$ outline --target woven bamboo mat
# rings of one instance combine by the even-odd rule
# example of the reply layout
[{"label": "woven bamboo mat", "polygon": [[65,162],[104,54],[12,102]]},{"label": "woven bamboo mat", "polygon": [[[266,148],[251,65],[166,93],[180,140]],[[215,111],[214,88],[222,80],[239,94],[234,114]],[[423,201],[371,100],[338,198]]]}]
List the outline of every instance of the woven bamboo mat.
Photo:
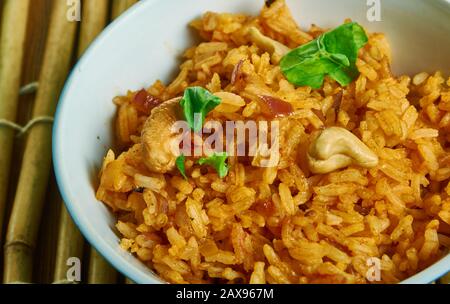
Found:
[{"label": "woven bamboo mat", "polygon": [[[0,119],[14,122],[19,126],[24,126],[29,122],[38,120],[26,134],[20,137],[10,128],[0,127],[0,242],[4,250],[0,255],[0,271],[4,283],[70,283],[67,278],[69,268],[72,264],[70,258],[77,257],[81,263],[81,274],[80,281],[84,283],[133,283],[114,270],[83,238],[66,211],[57,188],[51,165],[50,141],[44,139],[51,136],[51,124],[43,120],[39,121],[42,117],[53,116],[55,103],[70,68],[98,33],[110,22],[138,0],[83,0],[81,7],[81,22],[68,22],[66,17],[70,8],[67,1],[55,0],[0,0],[0,33],[1,37],[0,52]],[[438,283],[450,283],[450,275],[439,279]],[[19,94],[20,88],[26,89]]]},{"label": "woven bamboo mat", "polygon": [[[29,130],[28,134],[20,137],[12,136],[10,130],[0,127],[0,190],[0,211],[1,243],[4,250],[0,255],[1,262],[0,270],[3,283],[21,282],[26,283],[68,283],[67,274],[73,260],[67,260],[76,256],[81,263],[81,283],[132,283],[119,274],[96,252],[85,241],[67,214],[57,188],[51,165],[47,166],[47,172],[39,176],[45,178],[36,182],[30,187],[43,189],[39,191],[19,184],[28,182],[24,172],[33,173],[37,171],[23,168],[30,165],[30,137],[40,135]],[[7,119],[22,127],[37,116],[36,112],[48,105],[50,100],[58,96],[69,69],[84,50],[100,31],[110,22],[138,0],[85,0],[81,2],[81,20],[69,23],[66,17],[72,6],[67,1],[55,0],[0,0],[1,23],[0,66],[0,89],[8,87],[8,92],[0,90],[0,119]],[[29,199],[20,193],[28,190],[35,194],[35,199]],[[48,92],[40,94],[36,92],[35,83],[46,82],[45,89],[41,83],[37,88]],[[6,160],[5,154],[12,154],[8,168],[4,168]],[[43,122],[34,124],[32,129],[42,128]],[[55,74],[53,78],[44,76],[43,71]],[[25,208],[29,206],[30,212],[24,212],[15,205]],[[11,100],[10,105],[5,107],[2,100]],[[18,96],[19,88],[25,87],[25,91]],[[62,58],[48,58],[54,54],[58,54]],[[60,67],[64,62],[68,63],[66,70]],[[10,67],[2,65],[6,62],[13,62]],[[46,158],[52,160],[48,148]],[[69,16],[77,18],[76,11]],[[3,75],[8,75],[8,81],[4,81]],[[13,138],[12,144],[4,139]],[[23,54],[12,49],[22,49]],[[8,143],[8,147],[4,150],[4,143]],[[28,218],[18,218],[22,214]],[[56,28],[60,28],[60,37]],[[71,49],[65,50],[69,44]],[[61,41],[54,41],[58,37]]]}]

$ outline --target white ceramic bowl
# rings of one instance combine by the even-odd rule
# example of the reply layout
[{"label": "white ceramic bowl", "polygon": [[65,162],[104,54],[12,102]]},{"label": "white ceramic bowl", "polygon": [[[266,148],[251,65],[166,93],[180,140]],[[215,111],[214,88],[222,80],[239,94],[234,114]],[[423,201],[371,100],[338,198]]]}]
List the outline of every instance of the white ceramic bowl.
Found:
[{"label": "white ceramic bowl", "polygon": [[[98,37],[72,71],[59,101],[53,135],[53,147],[54,165],[59,186],[68,210],[86,238],[112,265],[129,278],[138,283],[162,283],[163,281],[136,258],[119,247],[119,239],[114,229],[115,216],[101,203],[95,199],[96,177],[104,155],[112,141],[112,124],[116,109],[112,102],[112,98],[131,89],[135,90],[148,86],[159,78],[166,82],[177,72],[179,54],[194,43],[188,23],[208,10],[222,12],[239,12],[257,15],[263,4],[263,0],[198,0],[194,1],[176,0],[142,0],[113,23]],[[412,74],[422,71],[434,71],[438,69],[448,73],[450,69],[449,55],[450,51],[450,3],[445,0],[381,0],[381,22],[368,22],[366,15],[368,8],[365,0],[287,0],[288,4],[294,16],[303,28],[313,23],[326,27],[334,27],[342,23],[345,18],[349,17],[365,26],[371,31],[385,32],[390,42],[393,52],[393,72]],[[432,266],[403,282],[412,283],[427,283],[450,271],[450,254]]]}]

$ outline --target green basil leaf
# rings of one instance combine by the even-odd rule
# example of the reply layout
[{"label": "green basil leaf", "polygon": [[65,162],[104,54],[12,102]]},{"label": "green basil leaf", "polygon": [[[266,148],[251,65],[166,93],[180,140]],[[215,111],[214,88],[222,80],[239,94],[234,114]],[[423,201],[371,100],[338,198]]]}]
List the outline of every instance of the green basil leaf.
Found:
[{"label": "green basil leaf", "polygon": [[320,88],[323,84],[324,76],[328,75],[334,79],[343,86],[347,85],[360,74],[356,66],[356,61],[359,49],[367,43],[368,39],[362,27],[356,23],[346,23],[329,32],[325,33],[314,40],[293,50],[284,56],[280,63],[280,67],[283,73],[289,82],[299,86],[310,86],[315,89]]},{"label": "green basil leaf", "polygon": [[211,156],[203,158],[198,159],[198,164],[203,165],[209,165],[213,167],[215,169],[219,176],[221,178],[225,177],[228,173],[228,166],[226,163],[228,156],[226,152],[221,152],[223,153],[215,153]]},{"label": "green basil leaf", "polygon": [[182,153],[180,156],[178,156],[175,163],[182,176],[186,179],[187,179],[185,168],[185,157]]},{"label": "green basil leaf", "polygon": [[330,71],[333,71],[338,68],[338,65],[327,58],[323,57],[311,57],[303,60],[296,64],[294,68],[284,71],[284,74],[289,81],[290,82],[296,85],[302,86],[303,85],[307,85],[315,89],[319,88],[322,86],[325,75]]},{"label": "green basil leaf", "polygon": [[[181,99],[180,104],[183,111],[184,117],[190,128],[196,132],[200,131],[204,123],[205,118],[208,113],[221,103],[221,99],[219,97],[215,96],[205,89],[201,87],[188,87],[184,92],[183,98]],[[196,115],[194,114],[198,114],[198,119],[195,119]]]},{"label": "green basil leaf", "polygon": [[[356,66],[356,61],[359,49],[365,45],[368,41],[368,39],[363,28],[358,23],[353,22],[344,24],[331,31],[324,34],[323,43],[326,50],[331,54],[339,54],[344,55],[349,59],[349,64],[341,68],[340,72],[334,72],[329,75],[342,85],[347,85],[360,74]],[[342,76],[338,78],[332,77],[336,74]],[[343,77],[342,72],[346,74],[348,77]],[[344,78],[348,80],[343,81]]]},{"label": "green basil leaf", "polygon": [[298,48],[293,50],[285,55],[280,63],[283,72],[288,71],[295,70],[299,64],[301,64],[303,60],[314,58],[318,53],[319,49],[317,44],[315,40],[313,40],[303,45]]},{"label": "green basil leaf", "polygon": [[340,85],[345,86],[350,83],[353,79],[350,75],[343,70],[338,68],[338,69],[335,70],[329,73],[330,77],[331,77],[337,81]]},{"label": "green basil leaf", "polygon": [[346,55],[335,53],[337,54],[332,53],[331,55],[330,53],[330,58],[336,63],[343,66],[348,67],[350,66],[350,62]]}]

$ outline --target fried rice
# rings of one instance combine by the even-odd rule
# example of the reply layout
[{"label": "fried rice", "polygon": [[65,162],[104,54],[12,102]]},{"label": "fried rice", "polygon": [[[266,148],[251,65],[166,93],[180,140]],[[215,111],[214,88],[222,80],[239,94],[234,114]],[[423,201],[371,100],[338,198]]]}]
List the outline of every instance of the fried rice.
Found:
[{"label": "fried rice", "polygon": [[[164,280],[173,283],[371,283],[367,276],[371,266],[368,259],[379,258],[381,275],[375,283],[393,283],[401,281],[429,266],[446,254],[450,245],[450,77],[446,80],[440,71],[430,75],[424,72],[411,77],[393,75],[390,68],[391,58],[389,45],[384,35],[379,33],[368,33],[369,41],[359,52],[356,64],[361,75],[345,88],[327,76],[322,88],[296,87],[289,83],[281,72],[277,61],[250,41],[247,34],[249,27],[256,27],[265,35],[291,48],[307,43],[327,31],[315,25],[305,32],[296,24],[283,0],[277,0],[269,7],[265,6],[258,17],[235,14],[208,12],[190,24],[199,34],[203,42],[185,51],[178,76],[168,85],[158,81],[144,91],[132,92],[114,99],[118,109],[116,121],[117,153],[110,150],[104,159],[96,197],[111,208],[117,216],[117,227],[122,248],[134,254]],[[141,131],[150,113],[135,103],[137,94],[145,94],[156,104],[182,95],[184,90],[192,86],[200,86],[222,96],[226,106],[216,108],[207,117],[219,120],[261,120],[262,112],[259,96],[264,93],[291,103],[293,114],[280,119],[280,160],[277,167],[256,167],[242,157],[229,157],[229,175],[222,179],[212,170],[205,170],[191,159],[186,160],[187,181],[176,171],[154,174],[145,166],[142,157]],[[325,174],[311,174],[306,159],[306,153],[316,131],[334,125],[351,131],[379,157],[379,164],[373,168],[352,166]]]}]

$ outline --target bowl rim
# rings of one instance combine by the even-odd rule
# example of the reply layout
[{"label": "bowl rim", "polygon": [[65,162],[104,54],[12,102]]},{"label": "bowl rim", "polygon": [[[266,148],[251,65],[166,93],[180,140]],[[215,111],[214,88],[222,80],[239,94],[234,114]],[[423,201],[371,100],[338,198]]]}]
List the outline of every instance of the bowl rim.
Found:
[{"label": "bowl rim", "polygon": [[152,6],[160,0],[147,0],[145,1],[139,1],[117,18],[105,27],[87,48],[71,69],[61,92],[56,109],[54,119],[52,134],[52,148],[53,168],[57,184],[62,198],[66,208],[78,229],[80,230],[83,236],[96,251],[109,263],[118,271],[126,277],[137,283],[143,283],[164,284],[165,282],[154,279],[150,277],[145,273],[121,261],[120,256],[117,250],[107,244],[100,235],[96,234],[96,231],[90,229],[86,219],[82,215],[78,213],[75,207],[75,200],[71,200],[68,195],[69,183],[63,177],[60,169],[64,167],[64,163],[61,158],[62,147],[60,143],[62,136],[62,128],[60,128],[60,116],[63,111],[66,98],[73,86],[74,81],[78,75],[78,67],[83,65],[91,53],[95,51],[105,38],[110,36],[115,28],[126,22],[139,12],[142,7],[147,6]]},{"label": "bowl rim", "polygon": [[[137,283],[144,284],[168,284],[160,278],[159,280],[149,277],[148,273],[141,271],[133,266],[128,265],[128,262],[123,263],[119,254],[118,249],[110,246],[97,234],[95,230],[90,229],[87,221],[77,211],[75,207],[75,200],[70,199],[68,193],[69,185],[68,181],[64,179],[61,173],[64,163],[61,158],[62,147],[60,143],[62,136],[60,116],[63,111],[66,98],[70,90],[73,89],[73,81],[78,77],[77,68],[83,64],[91,54],[96,50],[103,40],[110,36],[114,29],[121,26],[121,24],[127,22],[142,9],[155,5],[159,0],[147,0],[138,2],[120,16],[105,27],[88,47],[79,59],[73,66],[62,89],[55,112],[52,134],[52,146],[53,168],[57,184],[64,203],[75,224],[89,244],[117,270],[128,278]],[[433,282],[450,271],[450,253],[446,253],[448,254],[423,270],[400,282],[400,284],[425,284]],[[450,0],[436,0],[445,3],[450,6]],[[137,259],[134,255],[133,258]],[[155,276],[159,277],[156,273]]]}]

